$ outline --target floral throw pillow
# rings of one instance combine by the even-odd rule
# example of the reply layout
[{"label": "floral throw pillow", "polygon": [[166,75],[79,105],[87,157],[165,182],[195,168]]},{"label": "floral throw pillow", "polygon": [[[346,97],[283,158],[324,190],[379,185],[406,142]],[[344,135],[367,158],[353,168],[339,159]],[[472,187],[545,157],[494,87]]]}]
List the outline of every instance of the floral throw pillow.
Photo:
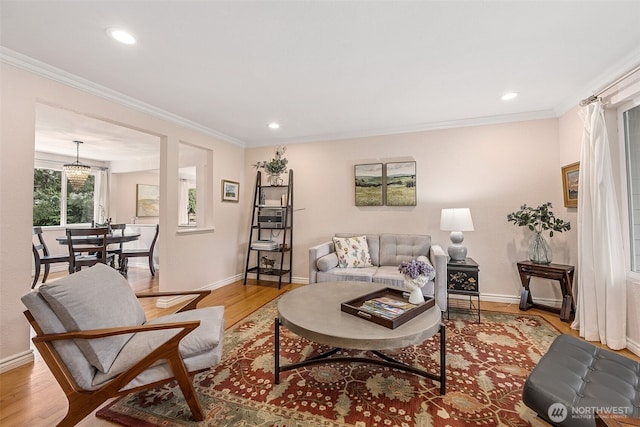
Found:
[{"label": "floral throw pillow", "polygon": [[338,259],[338,267],[343,268],[360,268],[372,266],[372,261],[369,252],[366,236],[358,236],[343,238],[334,237],[333,241]]}]

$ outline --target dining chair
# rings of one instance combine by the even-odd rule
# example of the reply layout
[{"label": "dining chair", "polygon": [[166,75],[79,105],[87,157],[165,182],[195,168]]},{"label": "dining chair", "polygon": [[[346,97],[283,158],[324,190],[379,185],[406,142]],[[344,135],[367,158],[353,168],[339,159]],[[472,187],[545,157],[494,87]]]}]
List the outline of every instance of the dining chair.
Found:
[{"label": "dining chair", "polygon": [[[120,255],[123,249],[123,242],[115,244],[110,244],[108,247],[108,254],[113,255],[112,262],[111,266],[115,268],[115,257],[118,256],[118,265],[121,262]],[[126,226],[125,222],[121,224],[111,224],[110,227],[113,234],[118,233],[122,236],[124,236]]]},{"label": "dining chair", "polygon": [[119,265],[120,271],[123,275],[123,276],[127,277],[128,259],[136,257],[147,257],[151,274],[155,277],[155,269],[153,259],[153,255],[155,246],[158,238],[159,232],[159,224],[156,224],[156,228],[154,237],[148,249],[128,249],[124,248],[119,256]]},{"label": "dining chair", "polygon": [[41,266],[44,265],[44,273],[42,283],[46,283],[50,270],[50,265],[56,263],[69,263],[69,255],[51,255],[42,235],[42,229],[40,226],[32,227],[32,236],[37,235],[39,243],[38,244],[32,243],[32,248],[34,259],[34,276],[31,288],[33,289],[36,285],[39,277],[40,276]]},{"label": "dining chair", "polygon": [[69,252],[69,274],[80,271],[83,266],[92,266],[98,263],[108,264],[112,264],[114,255],[108,253],[107,245],[108,227],[99,227],[95,228],[67,228],[66,233]]}]

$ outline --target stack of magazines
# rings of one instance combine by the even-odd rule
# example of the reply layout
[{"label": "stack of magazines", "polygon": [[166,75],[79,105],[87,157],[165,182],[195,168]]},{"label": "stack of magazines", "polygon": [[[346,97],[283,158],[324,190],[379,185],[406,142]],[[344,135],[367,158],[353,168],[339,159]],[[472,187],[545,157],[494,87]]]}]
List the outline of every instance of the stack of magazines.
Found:
[{"label": "stack of magazines", "polygon": [[383,296],[368,300],[363,303],[359,309],[366,312],[388,319],[393,319],[418,306],[405,301]]}]

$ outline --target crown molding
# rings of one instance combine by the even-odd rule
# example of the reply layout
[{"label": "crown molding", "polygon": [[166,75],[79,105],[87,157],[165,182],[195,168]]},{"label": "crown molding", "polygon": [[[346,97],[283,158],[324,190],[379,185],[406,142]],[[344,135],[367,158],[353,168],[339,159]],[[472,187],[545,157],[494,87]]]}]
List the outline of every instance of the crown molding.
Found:
[{"label": "crown molding", "polygon": [[247,142],[250,147],[257,147],[284,144],[306,143],[313,142],[339,140],[391,135],[396,134],[411,133],[468,127],[538,120],[557,118],[558,116],[554,110],[542,110],[531,112],[503,115],[490,116],[447,121],[431,122],[407,126],[338,133],[306,136],[301,138],[275,139]]},{"label": "crown molding", "polygon": [[202,133],[221,140],[242,147],[246,146],[245,142],[174,114],[90,81],[7,48],[0,46],[0,62],[2,62],[64,84],[130,108],[150,115],[179,125]]}]

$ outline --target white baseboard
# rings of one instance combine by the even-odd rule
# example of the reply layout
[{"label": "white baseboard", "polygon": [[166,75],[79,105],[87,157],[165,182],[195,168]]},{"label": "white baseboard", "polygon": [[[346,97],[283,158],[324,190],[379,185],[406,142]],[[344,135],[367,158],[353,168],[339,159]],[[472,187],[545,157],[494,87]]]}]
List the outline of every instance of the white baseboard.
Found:
[{"label": "white baseboard", "polygon": [[636,355],[640,356],[640,343],[630,340],[627,336],[627,349]]},{"label": "white baseboard", "polygon": [[34,357],[33,350],[29,348],[29,350],[16,354],[0,360],[0,374],[16,368],[34,362]]},{"label": "white baseboard", "polygon": [[[169,297],[159,298],[156,303],[156,307],[161,308],[168,308],[180,303],[185,302],[193,298],[193,296],[186,295],[188,296],[183,296]],[[218,289],[238,281],[242,279],[242,275],[238,274],[229,278],[207,285],[196,290],[211,290]]]}]

